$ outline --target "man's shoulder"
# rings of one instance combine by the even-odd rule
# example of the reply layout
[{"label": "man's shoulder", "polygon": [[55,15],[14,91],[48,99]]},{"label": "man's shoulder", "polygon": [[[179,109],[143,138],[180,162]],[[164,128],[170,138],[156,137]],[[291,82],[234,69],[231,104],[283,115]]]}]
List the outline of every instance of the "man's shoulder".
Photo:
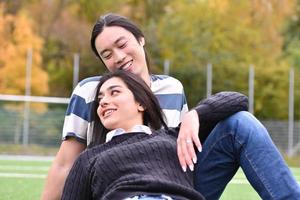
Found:
[{"label": "man's shoulder", "polygon": [[101,76],[91,76],[93,77],[88,77],[80,81],[78,84],[79,87],[83,87],[89,84],[99,83],[99,82],[101,78]]},{"label": "man's shoulder", "polygon": [[161,75],[151,74],[151,77],[152,83],[157,84],[161,84],[176,85],[182,85],[182,83],[177,79],[171,76],[167,75]]},{"label": "man's shoulder", "polygon": [[151,87],[154,93],[155,93],[158,91],[163,91],[168,93],[173,91],[173,92],[177,93],[182,91],[183,90],[183,86],[181,82],[177,79],[173,77],[166,75],[153,75],[152,73],[151,77],[152,83]]},{"label": "man's shoulder", "polygon": [[151,74],[150,77],[151,75],[151,79],[153,82],[158,81],[176,81],[180,82],[179,80],[173,77],[168,75],[158,74]]},{"label": "man's shoulder", "polygon": [[90,99],[92,95],[93,96],[94,96],[95,90],[101,78],[101,76],[92,76],[94,77],[89,77],[84,79],[79,82],[73,91],[73,96],[79,96],[85,99]]}]

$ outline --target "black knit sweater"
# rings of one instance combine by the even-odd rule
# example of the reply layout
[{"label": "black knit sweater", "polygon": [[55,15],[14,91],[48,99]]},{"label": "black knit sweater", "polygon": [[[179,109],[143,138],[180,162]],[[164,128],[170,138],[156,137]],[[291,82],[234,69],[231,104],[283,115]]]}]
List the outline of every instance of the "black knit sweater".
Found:
[{"label": "black knit sweater", "polygon": [[[183,172],[178,160],[176,148],[176,142],[179,126],[178,128],[166,130],[159,130],[150,135],[143,133],[129,133],[114,137],[110,142],[88,149],[82,153],[76,161],[66,181],[63,193],[62,199],[70,199],[74,200],[79,199],[107,199],[109,200],[122,199],[140,194],[163,194],[168,195],[176,199],[204,199],[202,195],[193,189],[193,180],[191,171]],[[238,93],[220,93],[203,101],[195,108],[199,116],[200,124],[200,134],[204,140],[217,122],[238,111],[247,110],[247,97]]]}]

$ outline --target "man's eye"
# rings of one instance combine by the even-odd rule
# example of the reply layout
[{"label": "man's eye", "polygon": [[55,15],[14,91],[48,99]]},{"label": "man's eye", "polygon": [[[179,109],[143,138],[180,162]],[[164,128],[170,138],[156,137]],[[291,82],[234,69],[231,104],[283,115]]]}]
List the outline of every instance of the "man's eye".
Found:
[{"label": "man's eye", "polygon": [[111,54],[106,54],[102,56],[104,59],[109,59],[111,56]]},{"label": "man's eye", "polygon": [[124,43],[120,45],[119,48],[125,48],[126,47],[126,43]]}]

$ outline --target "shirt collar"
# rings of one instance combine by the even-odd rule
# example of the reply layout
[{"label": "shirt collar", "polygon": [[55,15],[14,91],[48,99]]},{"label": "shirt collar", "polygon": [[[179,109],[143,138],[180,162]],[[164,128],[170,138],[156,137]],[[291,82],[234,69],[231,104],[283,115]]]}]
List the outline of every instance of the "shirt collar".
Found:
[{"label": "shirt collar", "polygon": [[[124,134],[125,133],[126,133],[124,129],[120,128],[116,129],[115,129],[107,133],[106,137],[106,141],[104,142],[108,142],[111,141],[113,137]],[[131,130],[130,132],[144,132],[144,133],[149,135],[152,134],[151,130],[148,126],[142,125],[135,125]]]}]

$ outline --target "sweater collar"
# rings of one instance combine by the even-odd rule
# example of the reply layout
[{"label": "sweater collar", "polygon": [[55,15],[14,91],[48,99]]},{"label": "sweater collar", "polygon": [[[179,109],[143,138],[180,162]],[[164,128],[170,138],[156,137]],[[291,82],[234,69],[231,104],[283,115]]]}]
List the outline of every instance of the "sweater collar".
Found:
[{"label": "sweater collar", "polygon": [[[106,137],[106,141],[104,142],[108,142],[111,141],[113,137],[124,134],[125,133],[126,133],[124,129],[120,128],[116,129],[115,129],[107,133]],[[144,132],[144,133],[149,135],[152,134],[151,130],[148,126],[142,125],[135,125],[131,130],[130,132]]]}]

